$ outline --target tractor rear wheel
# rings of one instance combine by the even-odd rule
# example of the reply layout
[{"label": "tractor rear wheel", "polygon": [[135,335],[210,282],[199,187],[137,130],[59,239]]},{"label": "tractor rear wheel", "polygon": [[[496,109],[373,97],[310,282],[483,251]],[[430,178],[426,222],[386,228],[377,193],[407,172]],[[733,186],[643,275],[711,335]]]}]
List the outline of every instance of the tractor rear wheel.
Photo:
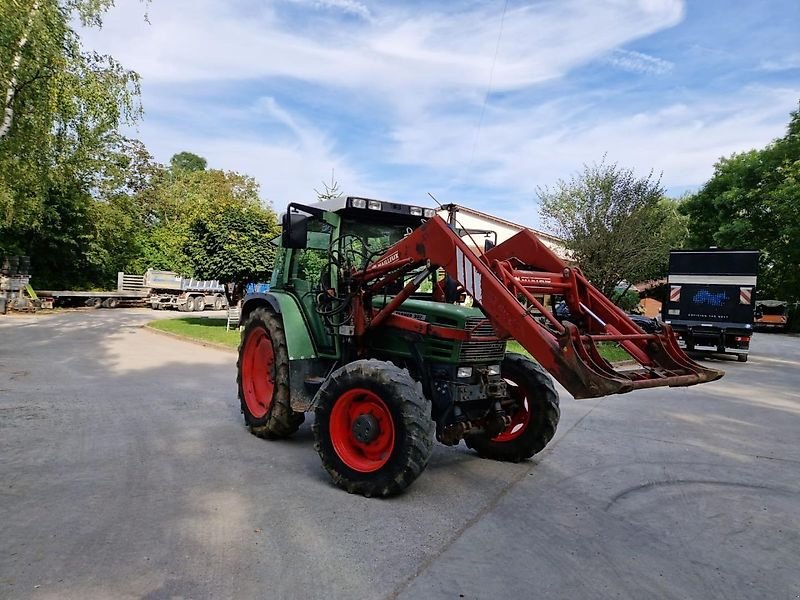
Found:
[{"label": "tractor rear wheel", "polygon": [[290,404],[289,371],[289,360],[283,324],[275,314],[264,308],[257,308],[251,312],[246,321],[242,332],[237,365],[239,397],[246,424],[255,436],[272,439],[285,438],[295,432],[304,421],[304,414],[292,411]]},{"label": "tractor rear wheel", "polygon": [[431,403],[424,395],[420,384],[413,379],[407,371],[391,363],[377,360],[359,360],[343,366],[330,375],[318,392],[313,429],[315,444],[324,468],[337,486],[349,492],[363,495],[385,497],[399,493],[411,484],[424,470],[432,453],[434,425],[431,416]]},{"label": "tractor rear wheel", "polygon": [[466,446],[477,451],[481,457],[504,461],[517,462],[529,458],[543,449],[554,436],[560,416],[559,400],[550,376],[545,369],[525,356],[509,353],[505,357],[501,365],[501,373],[507,383],[510,394],[516,401],[510,412],[511,422],[505,430],[493,438],[489,438],[487,434],[472,434],[465,437]]}]

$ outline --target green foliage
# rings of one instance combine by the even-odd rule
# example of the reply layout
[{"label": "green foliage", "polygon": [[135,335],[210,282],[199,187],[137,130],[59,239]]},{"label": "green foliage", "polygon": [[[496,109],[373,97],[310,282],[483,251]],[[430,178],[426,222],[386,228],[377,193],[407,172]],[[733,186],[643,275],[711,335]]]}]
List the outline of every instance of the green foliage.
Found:
[{"label": "green foliage", "polygon": [[242,282],[265,281],[269,279],[275,252],[269,241],[276,236],[278,231],[274,213],[263,208],[256,202],[251,202],[241,206],[231,205],[223,207],[221,211],[205,215],[196,219],[191,228],[191,240],[189,246],[189,253],[196,275],[203,278]]},{"label": "green foliage", "polygon": [[108,146],[107,136],[115,131],[118,125],[135,121],[141,112],[138,103],[139,82],[136,73],[125,69],[111,57],[82,50],[78,35],[72,27],[74,17],[89,25],[99,25],[102,14],[113,3],[108,0],[17,0],[0,3],[0,43],[0,108],[3,112],[0,128],[0,237],[18,239],[5,244],[12,247],[40,226],[50,188],[63,188],[67,181],[85,193],[92,188],[95,163]]},{"label": "green foliage", "polygon": [[190,152],[184,151],[172,156],[170,160],[170,167],[173,172],[189,172],[202,171],[206,169],[207,165],[206,159]]},{"label": "green foliage", "polygon": [[119,125],[133,122],[140,116],[138,76],[108,56],[84,51],[73,25],[98,26],[114,0],[12,0],[0,3],[0,147],[0,254],[30,254],[35,285],[40,288],[112,287],[118,270],[140,273],[151,267],[217,279],[264,279],[271,268],[272,249],[267,242],[276,232],[274,212],[261,206],[255,181],[247,176],[206,169],[206,159],[188,151],[173,155],[169,169],[156,163],[142,143],[119,135]]},{"label": "green foliage", "polygon": [[666,273],[669,249],[680,245],[686,234],[685,220],[678,212],[675,202],[666,198],[659,179],[654,179],[652,174],[642,178],[635,177],[632,171],[602,162],[591,166],[585,165],[583,172],[568,181],[559,180],[553,189],[540,189],[541,211],[545,220],[557,234],[563,238],[574,259],[594,285],[610,298],[616,285],[622,281],[636,282],[654,278]]},{"label": "green foliage", "polygon": [[639,293],[635,290],[629,289],[627,290],[621,290],[620,293],[616,293],[612,295],[612,299],[616,305],[626,312],[635,312],[640,303]]},{"label": "green foliage", "polygon": [[712,246],[723,248],[758,249],[762,254],[759,278],[759,289],[768,297],[794,301],[800,300],[800,210],[797,205],[800,200],[800,110],[792,113],[786,134],[763,149],[736,154],[721,159],[715,166],[714,175],[698,192],[683,203],[681,210],[689,219],[689,233],[688,246],[698,248]]}]

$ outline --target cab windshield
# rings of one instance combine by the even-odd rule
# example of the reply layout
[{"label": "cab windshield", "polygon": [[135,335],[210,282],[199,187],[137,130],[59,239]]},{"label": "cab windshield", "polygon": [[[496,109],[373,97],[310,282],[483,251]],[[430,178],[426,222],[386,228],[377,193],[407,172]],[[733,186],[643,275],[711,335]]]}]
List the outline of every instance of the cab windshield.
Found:
[{"label": "cab windshield", "polygon": [[[347,220],[342,223],[339,250],[342,262],[351,267],[362,270],[385,254],[388,249],[413,231],[413,227],[400,223],[373,223],[361,221]],[[441,273],[433,272],[426,280],[422,282],[417,291],[412,297],[421,298],[430,297],[435,282],[442,277]],[[414,270],[410,271],[399,281],[384,290],[390,293],[395,293],[426,268],[422,266]]]},{"label": "cab windshield", "polygon": [[402,239],[412,231],[411,226],[394,223],[373,223],[348,220],[342,223],[339,250],[343,262],[358,269],[362,269],[382,256],[387,249]]}]

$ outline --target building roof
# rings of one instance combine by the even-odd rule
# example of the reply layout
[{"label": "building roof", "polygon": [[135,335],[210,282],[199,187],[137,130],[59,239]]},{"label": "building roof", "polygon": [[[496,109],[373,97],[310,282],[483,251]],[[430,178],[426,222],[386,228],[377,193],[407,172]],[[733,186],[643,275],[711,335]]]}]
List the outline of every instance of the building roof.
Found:
[{"label": "building roof", "polygon": [[563,245],[564,240],[558,236],[529,227],[521,225],[481,211],[473,208],[457,204],[447,204],[440,208],[446,210],[453,206],[460,212],[469,213],[477,217],[511,228],[519,230],[526,229],[530,230],[539,237],[555,243]]}]

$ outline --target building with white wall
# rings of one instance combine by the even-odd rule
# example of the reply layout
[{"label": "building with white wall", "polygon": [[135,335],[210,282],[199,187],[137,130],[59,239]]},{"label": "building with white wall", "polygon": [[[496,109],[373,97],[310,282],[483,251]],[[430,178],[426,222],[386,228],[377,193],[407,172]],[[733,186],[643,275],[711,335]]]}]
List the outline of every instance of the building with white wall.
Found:
[{"label": "building with white wall", "polygon": [[[445,206],[438,214],[447,221],[450,207],[454,207],[456,211],[457,228],[468,230],[487,230],[496,232],[497,238],[496,243],[500,244],[526,227],[486,213],[464,206],[455,204]],[[565,248],[562,238],[527,227],[546,246],[564,260],[568,260],[569,251]],[[483,245],[485,238],[494,241],[494,236],[486,236],[478,234],[473,234],[471,239],[467,234],[463,236],[464,241],[471,247],[479,252],[483,252]]]}]

